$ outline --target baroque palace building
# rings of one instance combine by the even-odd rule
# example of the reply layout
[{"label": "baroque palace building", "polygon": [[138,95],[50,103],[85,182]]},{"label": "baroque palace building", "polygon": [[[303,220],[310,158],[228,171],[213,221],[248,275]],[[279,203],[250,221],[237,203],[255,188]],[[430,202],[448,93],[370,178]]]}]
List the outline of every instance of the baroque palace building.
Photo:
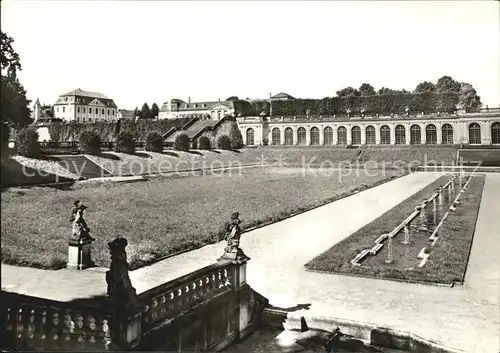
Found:
[{"label": "baroque palace building", "polygon": [[237,118],[245,145],[392,145],[425,144],[460,144],[483,145],[500,145],[500,112],[482,112],[478,113],[443,115],[439,114],[425,115],[346,117],[314,119],[275,117],[241,117]]},{"label": "baroque palace building", "polygon": [[54,118],[58,118],[68,122],[72,121],[77,122],[88,122],[109,121],[118,120],[117,107],[113,100],[101,93],[85,91],[79,88],[64,94],[60,95],[57,101],[54,105]]},{"label": "baroque palace building", "polygon": [[215,101],[193,102],[192,103],[189,97],[188,102],[178,99],[172,99],[169,101],[164,103],[160,109],[159,114],[159,119],[174,119],[188,117],[197,117],[214,120],[219,120],[226,116],[233,115],[235,111],[234,103],[231,101]]}]

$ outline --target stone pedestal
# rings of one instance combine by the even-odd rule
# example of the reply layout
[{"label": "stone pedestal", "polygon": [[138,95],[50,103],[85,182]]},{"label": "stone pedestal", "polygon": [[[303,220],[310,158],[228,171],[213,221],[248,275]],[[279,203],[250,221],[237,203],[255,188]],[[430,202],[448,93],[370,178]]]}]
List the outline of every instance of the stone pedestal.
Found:
[{"label": "stone pedestal", "polygon": [[68,243],[68,259],[67,268],[69,269],[82,270],[91,267],[95,266],[95,265],[91,258],[91,249],[93,240],[88,239],[86,240],[76,240],[70,239]]}]

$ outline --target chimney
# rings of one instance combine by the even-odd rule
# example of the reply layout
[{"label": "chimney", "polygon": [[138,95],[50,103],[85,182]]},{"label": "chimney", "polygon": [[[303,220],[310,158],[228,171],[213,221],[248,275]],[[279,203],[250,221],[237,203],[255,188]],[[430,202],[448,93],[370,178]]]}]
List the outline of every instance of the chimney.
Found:
[{"label": "chimney", "polygon": [[220,102],[220,98],[218,98],[218,102]]},{"label": "chimney", "polygon": [[188,98],[188,102],[190,105],[191,101],[191,98],[189,96]]}]

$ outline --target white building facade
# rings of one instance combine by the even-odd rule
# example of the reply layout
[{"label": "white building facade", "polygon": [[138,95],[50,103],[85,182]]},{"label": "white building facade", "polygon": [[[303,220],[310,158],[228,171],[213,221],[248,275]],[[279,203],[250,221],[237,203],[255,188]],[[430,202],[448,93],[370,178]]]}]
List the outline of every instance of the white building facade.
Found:
[{"label": "white building facade", "polygon": [[164,103],[160,109],[159,114],[159,119],[174,119],[190,117],[196,117],[215,120],[219,120],[228,115],[234,115],[235,111],[234,103],[231,101],[220,101],[192,102],[190,99],[186,102],[179,99],[173,99]]},{"label": "white building facade", "polygon": [[392,119],[388,117],[374,118],[351,118],[314,120],[252,117],[238,118],[238,125],[243,136],[244,144],[250,145],[374,145],[445,144],[496,145],[500,146],[500,114],[477,113],[479,114],[463,114],[459,116],[449,117],[409,118]]},{"label": "white building facade", "polygon": [[110,121],[118,120],[117,107],[113,100],[107,97],[101,93],[85,91],[77,89],[60,96],[54,106],[54,118],[58,118],[68,122],[87,122]]}]

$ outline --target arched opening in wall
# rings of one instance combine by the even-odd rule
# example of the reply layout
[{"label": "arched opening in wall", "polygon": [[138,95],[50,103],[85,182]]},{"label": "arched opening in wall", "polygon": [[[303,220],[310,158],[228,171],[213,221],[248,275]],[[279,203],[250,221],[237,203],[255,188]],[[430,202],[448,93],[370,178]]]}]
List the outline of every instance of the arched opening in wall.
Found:
[{"label": "arched opening in wall", "polygon": [[500,123],[496,122],[491,125],[491,134],[492,144],[500,144]]},{"label": "arched opening in wall", "polygon": [[317,127],[313,127],[310,131],[310,139],[311,145],[319,145],[320,143],[320,135],[319,130]]},{"label": "arched opening in wall", "polygon": [[285,135],[285,145],[292,145],[294,144],[293,133],[293,129],[289,127],[287,128],[286,128],[284,133]]},{"label": "arched opening in wall", "polygon": [[481,129],[478,123],[471,123],[469,127],[469,144],[481,144]]},{"label": "arched opening in wall", "polygon": [[326,127],[324,130],[324,144],[327,145],[333,145],[333,129],[330,127]]},{"label": "arched opening in wall", "polygon": [[365,132],[366,138],[366,142],[364,142],[368,145],[371,145],[376,144],[376,132],[374,127],[372,126],[367,126]]},{"label": "arched opening in wall", "polygon": [[361,145],[361,131],[360,127],[356,126],[354,126],[351,131],[351,144],[354,145]]},{"label": "arched opening in wall", "polygon": [[380,128],[380,143],[383,144],[387,144],[385,145],[391,144],[391,135],[390,128],[386,125],[385,125]]},{"label": "arched opening in wall", "polygon": [[301,127],[297,129],[297,144],[300,145],[306,145],[307,141],[306,135],[306,131],[305,128]]},{"label": "arched opening in wall", "polygon": [[404,127],[405,126],[399,125],[395,127],[395,144],[405,144],[406,142],[406,131]]},{"label": "arched opening in wall", "polygon": [[417,125],[412,125],[410,128],[410,143],[413,144],[420,144],[421,142],[421,130],[419,126]]},{"label": "arched opening in wall", "polygon": [[442,128],[442,144],[452,144],[454,143],[453,130],[452,126],[449,124],[444,124]]},{"label": "arched opening in wall", "polygon": [[437,130],[435,125],[431,124],[430,124],[426,126],[426,144],[437,144]]},{"label": "arched opening in wall", "polygon": [[281,133],[279,128],[274,128],[272,131],[272,145],[280,145],[281,143]]},{"label": "arched opening in wall", "polygon": [[337,144],[342,145],[346,145],[347,143],[347,129],[344,127],[342,126],[338,128],[337,133]]},{"label": "arched opening in wall", "polygon": [[252,128],[248,128],[246,131],[246,144],[249,145],[254,145],[254,130]]}]

